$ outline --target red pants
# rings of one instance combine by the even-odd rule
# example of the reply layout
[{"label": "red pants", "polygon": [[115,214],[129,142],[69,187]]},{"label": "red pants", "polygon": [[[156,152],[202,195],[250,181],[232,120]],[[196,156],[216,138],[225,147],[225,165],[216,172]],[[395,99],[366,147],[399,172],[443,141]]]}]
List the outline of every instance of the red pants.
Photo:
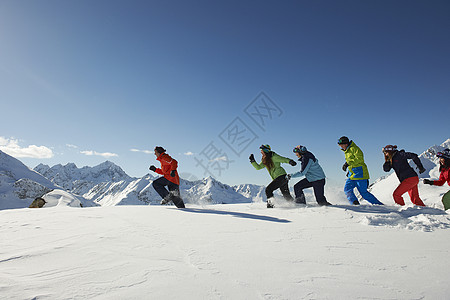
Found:
[{"label": "red pants", "polygon": [[412,177],[408,178],[401,182],[399,186],[394,190],[393,197],[395,202],[400,205],[405,205],[404,200],[402,196],[404,193],[408,192],[409,195],[413,204],[420,206],[425,206],[425,205],[419,196],[418,189],[419,178],[416,176],[417,177]]}]

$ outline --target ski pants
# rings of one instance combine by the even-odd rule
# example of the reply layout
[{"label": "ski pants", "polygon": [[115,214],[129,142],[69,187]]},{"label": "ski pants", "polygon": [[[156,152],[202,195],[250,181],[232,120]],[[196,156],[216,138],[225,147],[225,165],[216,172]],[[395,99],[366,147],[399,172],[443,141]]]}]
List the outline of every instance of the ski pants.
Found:
[{"label": "ski pants", "polygon": [[442,198],[442,202],[444,206],[444,210],[446,210],[450,209],[450,191],[449,191],[445,193]]},{"label": "ski pants", "polygon": [[303,189],[312,187],[314,191],[314,193],[317,203],[321,204],[327,202],[326,197],[325,199],[324,193],[325,179],[318,180],[316,181],[310,182],[305,178],[294,185],[295,199],[296,203],[306,204],[305,197],[304,192],[303,194]]},{"label": "ski pants", "polygon": [[358,200],[356,196],[353,191],[355,187],[359,190],[358,191],[363,198],[369,202],[373,204],[383,205],[374,195],[367,191],[369,181],[365,179],[363,180],[355,180],[347,179],[346,183],[344,187],[344,191],[350,203],[353,204],[353,202]]},{"label": "ski pants", "polygon": [[419,206],[425,206],[425,205],[419,196],[418,187],[419,180],[418,176],[414,176],[416,177],[411,177],[404,180],[403,180],[393,193],[393,197],[395,202],[401,206],[405,205],[404,199],[403,199],[402,195],[407,192],[408,192],[409,195],[412,203]]},{"label": "ski pants", "polygon": [[[179,185],[176,184],[163,177],[161,177],[153,181],[152,185],[158,194],[164,199],[171,201],[175,204],[177,208],[185,208],[185,206],[183,201],[180,196]],[[169,190],[169,191],[164,187],[167,186]]]},{"label": "ski pants", "polygon": [[287,178],[286,180],[286,175],[281,175],[275,179],[267,186],[265,190],[267,199],[269,199],[273,197],[273,193],[276,189],[280,189],[283,196],[286,200],[293,201],[293,199],[289,191],[288,182]]}]

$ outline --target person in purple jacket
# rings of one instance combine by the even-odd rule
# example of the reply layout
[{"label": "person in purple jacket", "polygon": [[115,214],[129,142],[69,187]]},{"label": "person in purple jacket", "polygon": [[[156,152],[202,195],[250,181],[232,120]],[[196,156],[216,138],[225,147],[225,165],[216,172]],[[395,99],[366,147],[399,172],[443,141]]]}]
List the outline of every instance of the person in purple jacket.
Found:
[{"label": "person in purple jacket", "polygon": [[417,166],[420,174],[426,171],[425,170],[417,154],[402,150],[398,151],[396,145],[387,145],[382,150],[385,157],[385,162],[383,166],[384,171],[388,172],[393,168],[401,184],[394,190],[393,197],[395,202],[400,205],[406,205],[402,196],[407,191],[413,204],[420,206],[425,206],[425,205],[419,196],[418,187],[419,180],[418,175],[408,163],[408,159],[412,159]]}]

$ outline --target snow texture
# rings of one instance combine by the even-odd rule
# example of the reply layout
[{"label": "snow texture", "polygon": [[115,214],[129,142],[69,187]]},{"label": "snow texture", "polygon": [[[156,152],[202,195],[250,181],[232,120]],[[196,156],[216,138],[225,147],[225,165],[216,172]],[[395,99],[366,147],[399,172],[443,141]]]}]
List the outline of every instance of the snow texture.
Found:
[{"label": "snow texture", "polygon": [[[0,239],[4,241],[0,250],[0,296],[9,299],[287,299],[448,299],[450,288],[446,281],[450,273],[448,228],[450,223],[449,216],[441,210],[429,208],[396,208],[367,206],[301,207],[287,206],[268,210],[262,203],[200,206],[192,205],[185,209],[161,206],[123,206],[76,209],[61,206],[43,209],[0,210]],[[428,225],[424,220],[432,220]]]},{"label": "snow texture", "polygon": [[[419,192],[427,207],[414,207],[405,194],[406,207],[393,204],[392,193],[399,183],[394,173],[372,184],[371,190],[386,206],[367,205],[364,200],[360,206],[348,206],[342,190],[327,190],[326,195],[333,207],[318,207],[308,195],[308,205],[298,206],[277,196],[274,209],[265,208],[263,187],[248,185],[230,187],[210,178],[197,181],[182,181],[182,194],[189,202],[186,209],[177,209],[173,206],[131,205],[124,204],[152,204],[154,192],[150,184],[155,178],[149,174],[140,179],[111,175],[121,173],[115,166],[108,164],[96,169],[98,176],[78,173],[78,168],[71,166],[72,174],[62,185],[81,180],[92,187],[84,190],[83,197],[65,191],[19,162],[0,153],[0,208],[0,240],[4,242],[0,248],[0,299],[306,299],[449,299],[450,287],[446,281],[450,274],[449,248],[450,215],[442,209],[440,199],[449,186],[442,187],[419,185]],[[24,201],[17,193],[28,197],[40,187],[55,189],[43,196],[48,203],[41,209],[4,209],[21,207]],[[438,172],[434,153],[450,143],[448,139],[443,145],[433,147],[420,155],[428,171],[420,177],[437,178]],[[84,207],[94,203],[86,199],[93,199],[105,207]],[[52,169],[41,165],[38,170],[46,172]]]}]

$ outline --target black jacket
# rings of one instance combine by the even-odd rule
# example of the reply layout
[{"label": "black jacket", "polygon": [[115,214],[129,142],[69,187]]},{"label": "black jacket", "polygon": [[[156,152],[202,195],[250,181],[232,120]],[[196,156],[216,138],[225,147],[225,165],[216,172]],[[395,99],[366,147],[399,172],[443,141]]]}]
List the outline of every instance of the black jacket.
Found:
[{"label": "black jacket", "polygon": [[404,150],[400,150],[395,152],[392,158],[392,165],[390,161],[385,162],[383,166],[384,171],[389,172],[393,168],[398,178],[401,182],[408,178],[419,176],[414,170],[408,163],[408,159],[412,159],[419,169],[424,168],[417,154],[409,152],[405,152]]}]

